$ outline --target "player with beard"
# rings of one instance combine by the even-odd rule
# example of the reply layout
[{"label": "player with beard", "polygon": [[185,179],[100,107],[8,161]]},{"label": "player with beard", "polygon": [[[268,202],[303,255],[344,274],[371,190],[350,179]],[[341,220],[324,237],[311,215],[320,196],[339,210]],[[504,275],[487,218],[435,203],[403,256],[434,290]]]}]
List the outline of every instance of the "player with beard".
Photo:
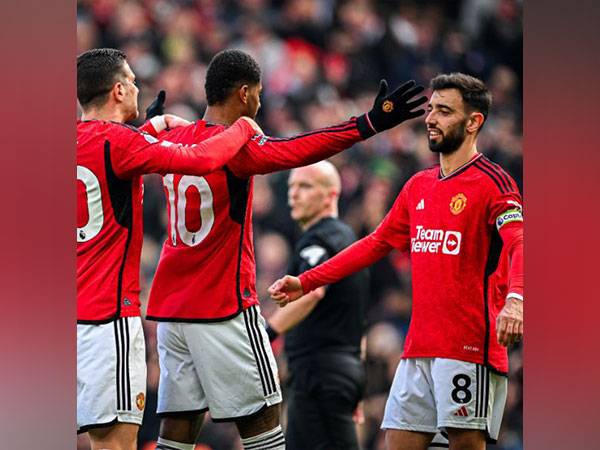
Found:
[{"label": "player with beard", "polygon": [[272,298],[282,306],[323,285],[329,285],[374,263],[394,249],[410,251],[413,291],[412,317],[402,357],[388,397],[382,428],[387,430],[386,441],[389,450],[426,450],[437,431],[447,434],[451,449],[478,450],[485,449],[487,439],[492,442],[497,439],[506,398],[508,365],[507,348],[522,337],[523,266],[521,197],[512,177],[477,151],[477,137],[487,117],[492,97],[482,81],[463,73],[441,74],[431,81],[432,93],[426,118],[430,150],[440,153],[440,165],[417,173],[405,184],[392,209],[374,232],[326,262],[296,277],[287,275],[268,288]]},{"label": "player with beard", "polygon": [[123,123],[138,117],[138,89],[135,83],[135,75],[127,63],[125,53],[115,49],[103,48],[86,51],[77,57],[77,96],[83,110],[82,119],[77,122],[77,284],[77,421],[78,433],[89,432],[92,449],[134,450],[145,404],[146,372],[144,340],[140,315],[139,286],[140,258],[143,235],[142,216],[142,175],[148,173],[167,173],[173,171],[184,171],[198,175],[206,174],[225,163],[260,129],[252,119],[245,117],[216,138],[199,143],[196,139],[189,146],[160,141],[145,131],[155,135],[165,128],[185,125],[190,123],[173,115],[156,116],[139,130]]},{"label": "player with beard", "polygon": [[[213,421],[234,421],[239,431],[244,449],[285,449],[285,441],[280,424],[281,391],[275,362],[258,304],[252,231],[253,175],[271,173],[317,162],[343,150],[359,141],[425,112],[414,109],[426,102],[426,97],[411,99],[424,89],[409,81],[388,95],[384,81],[371,111],[340,124],[288,138],[273,138],[259,134],[243,148],[238,158],[203,178],[175,172],[164,177],[169,216],[168,239],[164,244],[149,298],[147,318],[158,321],[157,342],[161,372],[157,412],[162,419],[157,449],[192,449],[201,427],[205,412],[209,410]],[[207,70],[205,86],[208,105],[204,119],[164,134],[164,138],[174,142],[186,143],[193,139],[217,135],[242,115],[255,116],[260,106],[261,79],[259,66],[249,55],[238,50],[225,50],[214,56]]]}]

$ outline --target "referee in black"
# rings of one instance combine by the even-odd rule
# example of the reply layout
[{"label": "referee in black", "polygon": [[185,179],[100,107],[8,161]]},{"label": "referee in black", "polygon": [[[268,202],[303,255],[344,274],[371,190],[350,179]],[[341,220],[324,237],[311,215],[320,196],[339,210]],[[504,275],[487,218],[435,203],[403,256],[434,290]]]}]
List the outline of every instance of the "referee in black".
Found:
[{"label": "referee in black", "polygon": [[[335,284],[317,289],[279,310],[270,318],[267,330],[272,341],[281,333],[286,333],[285,344],[289,372],[286,444],[288,450],[360,450],[353,415],[362,396],[365,384],[365,369],[361,359],[361,343],[368,286],[368,272],[361,271]],[[327,260],[354,242],[356,238],[351,228],[338,219],[338,202],[341,186],[340,177],[335,167],[327,160],[291,171],[288,183],[288,202],[291,208],[291,216],[300,226],[303,232],[295,247],[289,273],[297,275]]]}]

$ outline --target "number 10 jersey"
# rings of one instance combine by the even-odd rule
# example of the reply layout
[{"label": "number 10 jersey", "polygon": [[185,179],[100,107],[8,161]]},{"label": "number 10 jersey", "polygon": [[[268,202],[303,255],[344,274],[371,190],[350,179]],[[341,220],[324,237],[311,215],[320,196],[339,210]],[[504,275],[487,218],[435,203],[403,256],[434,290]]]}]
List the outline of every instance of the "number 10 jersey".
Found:
[{"label": "number 10 jersey", "polygon": [[[252,220],[253,176],[310,164],[333,155],[362,139],[357,129],[356,118],[339,125],[283,139],[255,135],[227,165],[202,177],[171,173],[163,178],[168,207],[168,237],[164,244],[151,290],[146,317],[152,320],[182,322],[208,322],[229,320],[258,301],[256,286],[255,261],[252,236]],[[191,125],[169,131],[160,137],[173,142],[184,143],[211,137],[222,132],[225,126],[209,124],[200,120]]]}]

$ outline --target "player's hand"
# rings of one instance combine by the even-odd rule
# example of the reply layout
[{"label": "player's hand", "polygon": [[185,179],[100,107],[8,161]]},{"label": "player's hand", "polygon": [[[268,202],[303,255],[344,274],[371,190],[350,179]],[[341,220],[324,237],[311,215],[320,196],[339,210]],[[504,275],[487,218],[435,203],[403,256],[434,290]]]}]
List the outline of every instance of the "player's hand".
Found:
[{"label": "player's hand", "polygon": [[146,121],[156,116],[163,115],[164,113],[164,105],[166,97],[166,93],[164,90],[160,90],[157,96],[154,100],[148,107],[146,110],[146,114],[145,121]]},{"label": "player's hand", "polygon": [[499,343],[504,346],[508,347],[522,339],[523,333],[523,301],[513,298],[509,298],[499,314],[496,321],[497,338]]},{"label": "player's hand", "polygon": [[165,114],[164,116],[166,125],[168,129],[176,128],[177,127],[190,125],[192,122],[189,121],[178,116],[171,114]]},{"label": "player's hand", "polygon": [[256,123],[256,121],[246,116],[242,116],[239,120],[244,120],[249,123],[257,134],[264,135],[264,133],[260,126]]},{"label": "player's hand", "polygon": [[277,303],[281,307],[292,301],[296,300],[304,295],[304,293],[299,278],[287,275],[282,278],[274,282],[268,289],[271,299]]},{"label": "player's hand", "polygon": [[426,112],[423,108],[416,110],[417,107],[427,102],[427,96],[421,96],[415,99],[414,97],[424,91],[424,87],[416,84],[414,80],[407,81],[388,95],[388,86],[386,80],[381,80],[379,90],[372,109],[367,113],[361,116],[357,119],[357,123],[361,136],[366,139],[376,133],[384,131],[393,127],[407,120],[421,116]]}]

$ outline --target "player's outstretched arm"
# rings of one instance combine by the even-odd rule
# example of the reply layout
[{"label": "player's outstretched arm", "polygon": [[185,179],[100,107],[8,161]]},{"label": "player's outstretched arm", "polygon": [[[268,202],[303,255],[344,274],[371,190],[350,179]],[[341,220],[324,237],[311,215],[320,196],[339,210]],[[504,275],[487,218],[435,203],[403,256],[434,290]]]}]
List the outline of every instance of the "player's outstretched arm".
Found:
[{"label": "player's outstretched arm", "polygon": [[516,222],[503,227],[499,231],[503,241],[507,248],[507,253],[510,261],[509,278],[509,288],[505,305],[500,312],[496,321],[497,339],[500,344],[508,347],[521,340],[523,335],[523,231],[522,222]]},{"label": "player's outstretched arm", "polygon": [[183,173],[200,176],[207,174],[226,164],[260,129],[252,119],[246,117],[242,117],[224,131],[208,139],[192,145],[175,144],[167,141],[162,141],[143,133],[125,127],[121,130],[124,135],[118,144],[111,151],[111,161],[117,176],[124,179],[147,173]]},{"label": "player's outstretched arm", "polygon": [[337,125],[304,133],[288,138],[275,138],[263,135],[257,136],[246,146],[246,151],[240,153],[228,166],[236,176],[243,178],[258,174],[264,174],[311,164],[330,157],[360,141],[393,127],[403,122],[424,114],[424,109],[416,109],[428,100],[425,96],[414,98],[425,89],[412,81],[407,82],[388,95],[387,83],[382,79],[379,92],[370,111],[364,114]]}]

